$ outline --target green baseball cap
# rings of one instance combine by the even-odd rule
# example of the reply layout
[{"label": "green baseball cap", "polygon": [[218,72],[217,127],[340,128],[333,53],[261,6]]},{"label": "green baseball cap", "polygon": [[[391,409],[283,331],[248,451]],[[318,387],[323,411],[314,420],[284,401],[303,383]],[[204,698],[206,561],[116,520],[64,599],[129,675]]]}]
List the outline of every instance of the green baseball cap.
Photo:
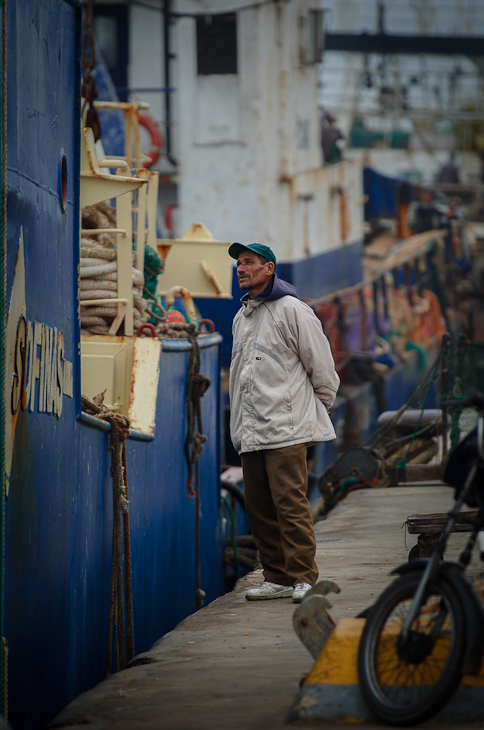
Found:
[{"label": "green baseball cap", "polygon": [[240,243],[234,242],[230,247],[228,251],[231,257],[237,260],[240,254],[245,250],[251,251],[265,258],[269,262],[273,262],[276,266],[276,258],[271,248],[263,244],[255,243],[244,245]]}]

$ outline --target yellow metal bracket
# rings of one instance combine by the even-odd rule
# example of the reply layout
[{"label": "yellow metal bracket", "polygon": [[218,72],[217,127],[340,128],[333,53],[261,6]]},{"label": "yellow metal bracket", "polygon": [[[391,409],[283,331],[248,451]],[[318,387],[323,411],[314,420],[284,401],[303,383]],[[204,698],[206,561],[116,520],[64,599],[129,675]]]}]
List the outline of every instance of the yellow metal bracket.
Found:
[{"label": "yellow metal bracket", "polygon": [[180,239],[168,240],[157,240],[158,251],[164,259],[170,250],[170,264],[158,280],[159,293],[164,296],[175,286],[182,286],[189,290],[194,298],[224,298],[231,299],[233,262],[228,253],[230,242],[218,241],[202,223],[194,223]]},{"label": "yellow metal bracket", "polygon": [[[124,193],[133,191],[146,184],[146,180],[127,176],[106,174],[103,170],[107,165],[101,168],[96,151],[93,130],[87,127],[82,130],[81,141],[81,167],[80,202],[81,208],[116,197]],[[120,160],[108,160],[109,166],[123,167],[128,170],[126,163]]]}]

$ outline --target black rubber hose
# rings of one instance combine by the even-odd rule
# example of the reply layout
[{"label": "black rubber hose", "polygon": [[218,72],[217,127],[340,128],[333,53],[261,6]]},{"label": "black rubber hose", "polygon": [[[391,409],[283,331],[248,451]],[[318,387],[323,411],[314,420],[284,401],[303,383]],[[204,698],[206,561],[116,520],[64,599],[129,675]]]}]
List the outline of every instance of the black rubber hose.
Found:
[{"label": "black rubber hose", "polygon": [[245,512],[245,499],[243,490],[238,486],[232,482],[221,479],[220,483],[221,487],[231,494],[237,501]]}]

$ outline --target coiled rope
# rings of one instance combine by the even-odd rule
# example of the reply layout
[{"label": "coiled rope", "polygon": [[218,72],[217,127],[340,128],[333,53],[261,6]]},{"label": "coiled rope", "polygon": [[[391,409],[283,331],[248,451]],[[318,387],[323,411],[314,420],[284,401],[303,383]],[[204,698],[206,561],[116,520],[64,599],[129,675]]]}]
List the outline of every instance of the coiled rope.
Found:
[{"label": "coiled rope", "polygon": [[[89,238],[86,234],[81,240],[80,279],[80,300],[84,301],[100,299],[117,299],[117,255],[115,249],[108,246],[116,244],[114,240],[109,234],[100,234]],[[117,303],[106,305],[97,306],[93,305],[81,307],[81,333],[86,334],[109,334],[109,329],[118,312]],[[144,275],[133,266],[132,271],[133,295],[133,323],[136,330],[146,319],[145,315],[147,303],[143,297]],[[101,228],[114,225],[106,214],[107,206],[101,205],[100,209],[96,206],[90,206],[83,211],[83,224],[92,223],[93,219]],[[103,244],[99,243],[102,237]],[[133,252],[133,264],[135,255]],[[86,217],[88,221],[84,223]]]},{"label": "coiled rope", "polygon": [[[131,549],[130,542],[126,449],[126,439],[129,433],[130,423],[127,417],[111,412],[103,404],[104,392],[91,400],[82,395],[82,407],[85,412],[111,424],[109,448],[111,455],[112,494],[113,498],[113,521],[110,608],[108,649],[108,676],[113,672],[113,647],[114,649],[116,670],[124,669],[127,663],[133,659],[135,653],[134,632]],[[120,515],[122,515],[124,534],[124,577],[123,574],[123,538]],[[126,609],[126,630],[125,627],[125,607]],[[127,659],[126,656],[126,637],[127,639]]]}]

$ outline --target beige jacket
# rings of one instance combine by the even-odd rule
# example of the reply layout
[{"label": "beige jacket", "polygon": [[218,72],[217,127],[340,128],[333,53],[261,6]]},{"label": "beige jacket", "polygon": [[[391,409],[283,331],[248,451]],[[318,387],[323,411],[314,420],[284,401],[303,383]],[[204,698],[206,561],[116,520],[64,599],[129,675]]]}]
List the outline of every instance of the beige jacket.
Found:
[{"label": "beige jacket", "polygon": [[323,332],[321,324],[311,308],[293,296],[285,296],[271,301],[249,300],[243,303],[233,322],[233,346],[230,373],[230,390],[231,412],[230,427],[232,443],[239,453],[285,447],[293,444],[325,441],[335,438],[335,432],[327,411],[334,403],[339,383],[328,341]]}]

